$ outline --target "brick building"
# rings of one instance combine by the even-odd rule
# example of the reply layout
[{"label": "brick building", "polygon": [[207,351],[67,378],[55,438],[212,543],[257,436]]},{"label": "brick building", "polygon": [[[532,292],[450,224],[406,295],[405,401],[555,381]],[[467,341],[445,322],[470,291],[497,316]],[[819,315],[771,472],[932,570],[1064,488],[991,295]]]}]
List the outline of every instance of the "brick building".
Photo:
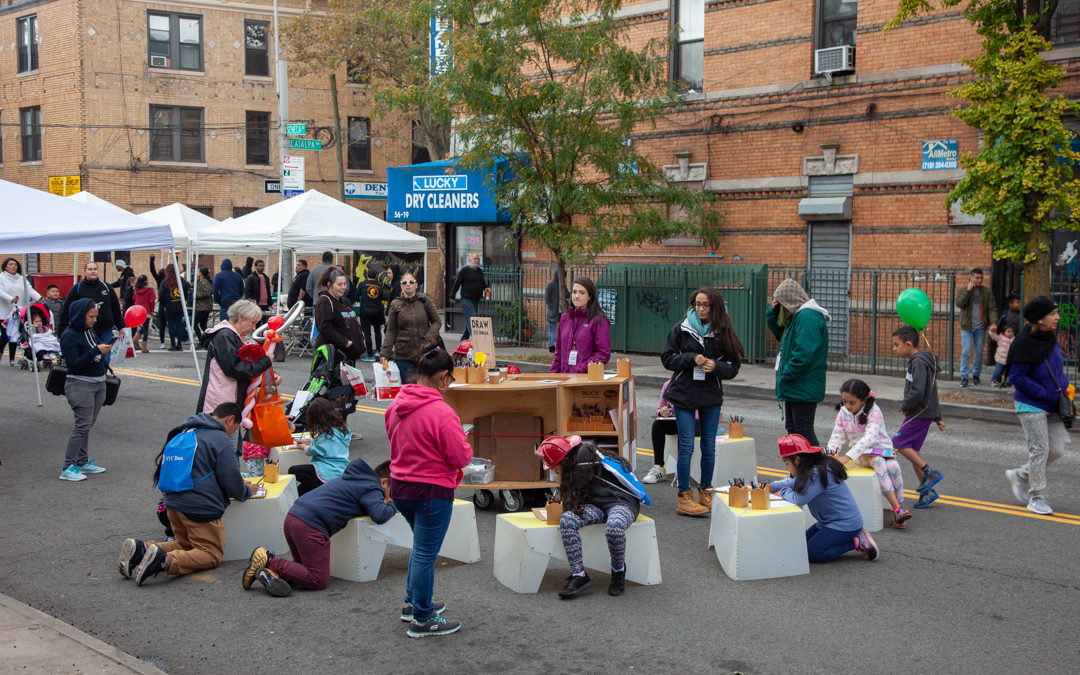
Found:
[{"label": "brick building", "polygon": [[[278,179],[278,121],[272,32],[273,0],[218,1],[188,0],[153,2],[142,0],[0,0],[0,178],[46,190],[53,176],[81,176],[81,187],[136,214],[178,201],[218,219],[238,216],[280,200],[279,194],[266,193],[264,182]],[[373,117],[371,100],[360,83],[349,82],[344,67],[337,74],[342,143],[336,146],[329,84],[326,74],[289,79],[290,122],[307,122],[307,136],[332,147],[318,152],[297,152],[306,158],[306,189],[338,195],[335,149],[345,156],[345,181],[385,187],[385,167],[413,162],[411,121]],[[325,2],[279,0],[282,22]],[[71,271],[71,256],[42,256],[41,270]],[[384,218],[384,199],[347,199],[350,204]],[[147,253],[135,253],[137,271],[145,273]]]}]

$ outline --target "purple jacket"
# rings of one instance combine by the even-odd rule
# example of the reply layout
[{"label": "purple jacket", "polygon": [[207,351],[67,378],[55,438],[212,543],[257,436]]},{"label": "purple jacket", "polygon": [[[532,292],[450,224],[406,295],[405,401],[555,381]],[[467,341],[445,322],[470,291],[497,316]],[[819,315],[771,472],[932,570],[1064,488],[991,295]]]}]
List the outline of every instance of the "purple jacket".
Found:
[{"label": "purple jacket", "polygon": [[[608,321],[602,316],[597,317],[590,322],[586,320],[588,308],[573,308],[563,314],[558,325],[555,350],[550,372],[557,373],[587,373],[587,363],[594,361],[606,364],[610,358],[610,335]],[[572,366],[568,365],[569,355],[574,348],[578,352],[576,365]]]}]

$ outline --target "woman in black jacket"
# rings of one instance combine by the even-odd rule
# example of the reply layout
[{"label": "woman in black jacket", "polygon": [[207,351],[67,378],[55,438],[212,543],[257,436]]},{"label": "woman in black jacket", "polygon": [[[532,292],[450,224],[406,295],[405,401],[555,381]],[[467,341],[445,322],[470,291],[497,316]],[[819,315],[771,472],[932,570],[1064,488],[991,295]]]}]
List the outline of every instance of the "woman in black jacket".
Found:
[{"label": "woman in black jacket", "polygon": [[[678,432],[678,456],[677,471],[679,496],[677,510],[680,515],[703,516],[711,510],[711,495],[707,489],[711,487],[715,460],[715,440],[723,399],[722,380],[733,378],[738,373],[744,350],[734,331],[722,297],[714,287],[702,287],[691,294],[691,305],[684,320],[671,329],[661,357],[664,367],[673,372],[665,396],[674,408]],[[695,412],[700,423],[701,468],[698,501],[694,500],[690,484],[690,465],[693,452]]]},{"label": "woman in black jacket", "polygon": [[344,272],[337,268],[329,267],[323,274],[316,287],[317,295],[313,310],[317,333],[316,338],[316,347],[329,343],[351,363],[365,354],[365,343],[355,311],[347,299],[349,282]]},{"label": "woman in black jacket", "polygon": [[105,381],[111,345],[102,341],[96,326],[99,316],[99,309],[91,299],[79,298],[70,303],[68,323],[60,339],[62,351],[68,369],[65,385],[65,395],[74,414],[74,427],[67,444],[63,470],[58,478],[68,481],[80,481],[85,479],[85,474],[103,473],[106,469],[96,465],[94,459],[88,458],[89,433],[97,418],[105,399],[106,387]]}]

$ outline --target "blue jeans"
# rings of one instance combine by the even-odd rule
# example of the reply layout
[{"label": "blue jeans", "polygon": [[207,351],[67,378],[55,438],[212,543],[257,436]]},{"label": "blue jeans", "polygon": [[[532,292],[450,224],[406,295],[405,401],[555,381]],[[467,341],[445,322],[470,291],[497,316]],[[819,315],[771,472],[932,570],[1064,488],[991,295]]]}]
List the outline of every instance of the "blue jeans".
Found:
[{"label": "blue jeans", "polygon": [[[969,372],[976,378],[980,377],[982,366],[985,335],[985,328],[971,331],[961,330],[961,354],[960,375],[962,380],[968,379]],[[974,366],[969,366],[969,361],[974,356]]]},{"label": "blue jeans", "polygon": [[181,348],[183,340],[186,338],[185,317],[182,312],[166,312],[165,315],[172,348]]},{"label": "blue jeans", "polygon": [[430,619],[434,612],[433,593],[435,561],[449,526],[452,512],[453,499],[405,500],[394,499],[395,506],[406,520],[413,532],[414,540],[409,562],[406,587],[405,603],[412,603],[414,620],[418,625]]},{"label": "blue jeans", "polygon": [[992,375],[991,380],[995,382],[1001,383],[1003,373],[1005,369],[1005,365],[1000,363],[995,363],[995,368]]},{"label": "blue jeans", "polygon": [[855,549],[855,540],[858,536],[860,531],[844,532],[825,527],[820,523],[814,523],[806,532],[808,558],[810,563],[824,563],[839,557],[847,552]]},{"label": "blue jeans", "polygon": [[554,320],[548,320],[548,344],[549,348],[554,347],[556,343],[557,330],[558,326],[558,319]]},{"label": "blue jeans", "polygon": [[[699,485],[703,488],[711,487],[715,463],[715,439],[721,411],[721,406],[710,406],[697,409],[697,418],[700,423],[700,444],[701,452]],[[690,470],[693,448],[695,425],[695,410],[675,407],[674,408],[678,433],[678,458],[677,463],[678,491],[684,492],[690,489]]]},{"label": "blue jeans", "polygon": [[477,315],[477,304],[473,300],[462,297],[461,299],[461,303],[464,319],[464,330],[462,334],[462,340],[469,338],[471,334],[470,325],[470,320],[472,317]]},{"label": "blue jeans", "polygon": [[394,359],[394,363],[397,365],[402,385],[410,383],[409,377],[410,377],[415,369],[415,365],[413,362],[409,361]]}]

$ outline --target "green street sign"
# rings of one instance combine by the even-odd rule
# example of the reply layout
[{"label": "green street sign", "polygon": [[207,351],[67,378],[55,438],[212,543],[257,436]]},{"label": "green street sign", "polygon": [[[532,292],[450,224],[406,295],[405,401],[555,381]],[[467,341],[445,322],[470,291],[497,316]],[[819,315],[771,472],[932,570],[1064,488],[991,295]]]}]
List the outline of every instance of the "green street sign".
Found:
[{"label": "green street sign", "polygon": [[322,150],[322,144],[321,140],[313,139],[290,139],[291,147],[294,150]]},{"label": "green street sign", "polygon": [[292,136],[301,136],[306,135],[306,124],[300,123],[302,124],[287,124],[286,129],[287,135]]}]

